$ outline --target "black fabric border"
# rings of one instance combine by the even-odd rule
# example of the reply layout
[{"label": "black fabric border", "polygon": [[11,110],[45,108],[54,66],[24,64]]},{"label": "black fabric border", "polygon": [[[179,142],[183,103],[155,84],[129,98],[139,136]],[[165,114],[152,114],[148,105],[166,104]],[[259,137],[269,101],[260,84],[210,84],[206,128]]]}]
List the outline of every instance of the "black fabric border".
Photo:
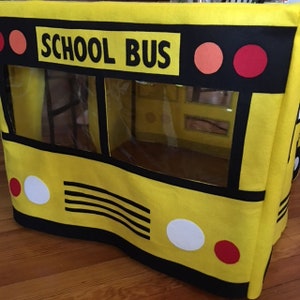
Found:
[{"label": "black fabric border", "polygon": [[239,200],[253,202],[259,202],[264,200],[265,196],[265,191],[252,191],[236,190],[225,187],[215,186],[170,176],[168,175],[158,173],[135,166],[97,153],[88,152],[81,150],[47,144],[12,134],[2,132],[2,136],[3,140],[14,142],[40,150],[55,153],[80,157],[106,163],[141,176],[168,184],[201,192],[227,197],[233,200]]},{"label": "black fabric border", "polygon": [[11,98],[11,92],[9,82],[8,66],[4,66],[0,65],[0,97],[1,95],[0,103],[3,107],[3,112],[6,123],[8,127],[9,132],[14,132],[14,123],[11,104],[12,103]]},{"label": "black fabric border", "polygon": [[244,144],[248,122],[249,112],[251,103],[252,95],[251,93],[239,93],[239,97],[236,111],[235,116],[233,135],[232,147],[231,151],[228,176],[228,188],[231,188],[233,190],[238,190],[239,186],[241,168],[243,156]]},{"label": "black fabric border", "polygon": [[[2,35],[7,36],[9,31],[19,26],[29,38],[28,43],[33,51],[29,51],[23,55],[14,55],[7,46],[0,54],[0,58],[5,56],[5,64],[12,64],[43,68],[50,68],[95,76],[110,77],[170,83],[174,83],[186,85],[199,85],[212,88],[253,92],[283,93],[285,89],[294,37],[297,27],[279,26],[214,25],[174,24],[155,24],[116,22],[90,21],[72,21],[34,18],[0,17],[0,24],[6,24]],[[39,62],[35,51],[36,41],[35,26],[49,27],[56,28],[119,31],[132,31],[181,33],[182,43],[190,46],[181,48],[180,75],[171,75],[151,74],[116,70],[85,68],[63,64]],[[265,47],[271,62],[267,67],[263,75],[253,79],[239,77],[231,66],[234,53],[239,47],[252,43]],[[218,74],[206,75],[201,75],[194,65],[192,57],[196,46],[209,40],[221,44],[224,49],[224,56],[226,61]],[[230,37],[224,40],[224,36]]]}]

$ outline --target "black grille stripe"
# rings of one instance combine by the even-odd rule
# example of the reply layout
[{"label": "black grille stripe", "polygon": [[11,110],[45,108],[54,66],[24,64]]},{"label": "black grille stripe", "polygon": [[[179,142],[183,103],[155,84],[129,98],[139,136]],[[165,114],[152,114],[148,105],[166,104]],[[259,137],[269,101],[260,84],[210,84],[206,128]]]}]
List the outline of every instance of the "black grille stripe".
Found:
[{"label": "black grille stripe", "polygon": [[86,193],[78,192],[73,191],[65,190],[65,195],[69,196],[73,196],[81,198],[89,199],[98,201],[102,203],[105,203],[110,204],[117,207],[134,216],[139,219],[144,221],[148,223],[150,223],[150,219],[149,218],[135,212],[136,211],[131,210],[120,204],[106,198],[104,198],[92,195]]},{"label": "black grille stripe", "polygon": [[290,195],[288,193],[288,196],[283,199],[280,203],[280,205],[278,215],[277,222],[278,222],[284,217],[288,210],[289,198]]},{"label": "black grille stripe", "polygon": [[[97,215],[111,219],[123,225],[139,236],[150,240],[150,210],[147,208],[131,200],[101,188],[77,182],[64,181],[65,191],[65,210],[69,212],[78,213],[83,213]],[[110,197],[110,199],[106,198],[105,195]]]},{"label": "black grille stripe", "polygon": [[63,181],[65,186],[70,186],[77,187],[89,190],[95,191],[101,193],[106,194],[118,199],[139,209],[147,213],[150,213],[150,209],[146,208],[146,207],[139,204],[133,201],[116,194],[101,188],[90,185],[85,184],[76,182]]},{"label": "black grille stripe", "polygon": [[[83,201],[79,201],[73,200],[65,199],[65,203],[70,204],[82,205],[85,206],[97,208],[108,211],[119,216],[123,218],[133,225],[147,232],[150,232],[150,229],[136,222],[125,215],[117,211],[105,206],[99,204],[91,203]],[[99,210],[94,210],[97,211]]]}]

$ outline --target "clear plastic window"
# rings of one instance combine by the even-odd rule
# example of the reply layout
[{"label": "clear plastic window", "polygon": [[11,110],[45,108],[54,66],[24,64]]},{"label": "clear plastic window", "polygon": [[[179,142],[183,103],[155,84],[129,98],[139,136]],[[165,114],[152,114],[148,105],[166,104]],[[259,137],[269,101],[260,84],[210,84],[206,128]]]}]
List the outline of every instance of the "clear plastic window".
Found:
[{"label": "clear plastic window", "polygon": [[[104,82],[105,89],[106,111],[107,121],[107,134],[109,155],[113,158],[151,171],[171,176],[219,186],[227,186],[230,153],[235,116],[235,110],[238,96],[238,92],[212,90],[196,87],[151,82],[106,78]],[[9,86],[12,111],[11,116],[15,131],[18,135],[50,144],[93,152],[101,153],[100,140],[98,101],[104,101],[96,96],[96,79],[90,76],[49,70],[9,66]],[[100,131],[105,135],[105,127]]]},{"label": "clear plastic window", "polygon": [[156,172],[172,176],[219,186],[227,186],[229,160],[231,148],[233,123],[235,118],[235,108],[237,93],[211,90],[205,94],[204,103],[199,95],[196,101],[192,100],[191,96],[198,88],[177,85],[116,79],[106,79],[106,89],[108,108],[108,128],[111,156],[119,160]]},{"label": "clear plastic window", "polygon": [[29,138],[51,144],[89,151],[100,152],[97,104],[96,97],[95,78],[82,75],[57,71],[15,66],[9,66],[8,70],[9,74],[9,85],[12,108],[12,117],[16,134]]}]

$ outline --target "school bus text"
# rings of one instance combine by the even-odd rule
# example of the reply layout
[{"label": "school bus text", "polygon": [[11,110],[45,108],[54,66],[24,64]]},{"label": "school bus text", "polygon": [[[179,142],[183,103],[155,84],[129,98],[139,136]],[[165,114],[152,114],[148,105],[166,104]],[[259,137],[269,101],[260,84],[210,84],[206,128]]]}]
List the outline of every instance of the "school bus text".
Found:
[{"label": "school bus text", "polygon": [[179,75],[179,59],[180,37],[180,33],[150,32],[112,31],[91,30],[83,29],[69,29],[42,27],[36,27],[38,54],[38,60],[42,62],[56,63],[60,64],[83,67],[88,67],[98,69],[148,73],[168,75]]}]

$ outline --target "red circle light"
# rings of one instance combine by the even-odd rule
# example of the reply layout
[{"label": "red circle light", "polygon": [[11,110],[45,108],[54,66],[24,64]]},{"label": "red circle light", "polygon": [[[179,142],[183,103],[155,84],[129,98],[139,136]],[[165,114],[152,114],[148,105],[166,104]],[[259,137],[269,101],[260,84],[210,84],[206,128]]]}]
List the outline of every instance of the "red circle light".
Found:
[{"label": "red circle light", "polygon": [[9,41],[11,48],[16,54],[20,55],[24,53],[26,51],[27,47],[27,41],[25,36],[21,31],[17,30],[13,30],[10,34],[9,37]]},{"label": "red circle light", "polygon": [[262,74],[267,66],[268,60],[267,54],[263,48],[257,45],[253,44],[242,46],[235,54],[233,63],[235,71],[242,77],[247,78],[254,78]]},{"label": "red circle light", "polygon": [[200,45],[199,45],[194,54],[194,62],[198,70],[204,74],[208,74],[207,75],[215,73],[219,70],[222,65],[223,61],[223,54],[221,49],[216,43],[210,42],[206,42]]},{"label": "red circle light", "polygon": [[0,31],[0,52],[4,49],[5,41],[2,33]]},{"label": "red circle light", "polygon": [[239,250],[236,245],[229,241],[224,240],[216,243],[214,250],[216,255],[218,259],[224,263],[229,264],[234,264],[238,262],[240,258],[240,254]]},{"label": "red circle light", "polygon": [[19,196],[19,195],[21,192],[21,186],[20,182],[16,178],[12,178],[9,182],[9,186],[11,194],[15,197]]}]

